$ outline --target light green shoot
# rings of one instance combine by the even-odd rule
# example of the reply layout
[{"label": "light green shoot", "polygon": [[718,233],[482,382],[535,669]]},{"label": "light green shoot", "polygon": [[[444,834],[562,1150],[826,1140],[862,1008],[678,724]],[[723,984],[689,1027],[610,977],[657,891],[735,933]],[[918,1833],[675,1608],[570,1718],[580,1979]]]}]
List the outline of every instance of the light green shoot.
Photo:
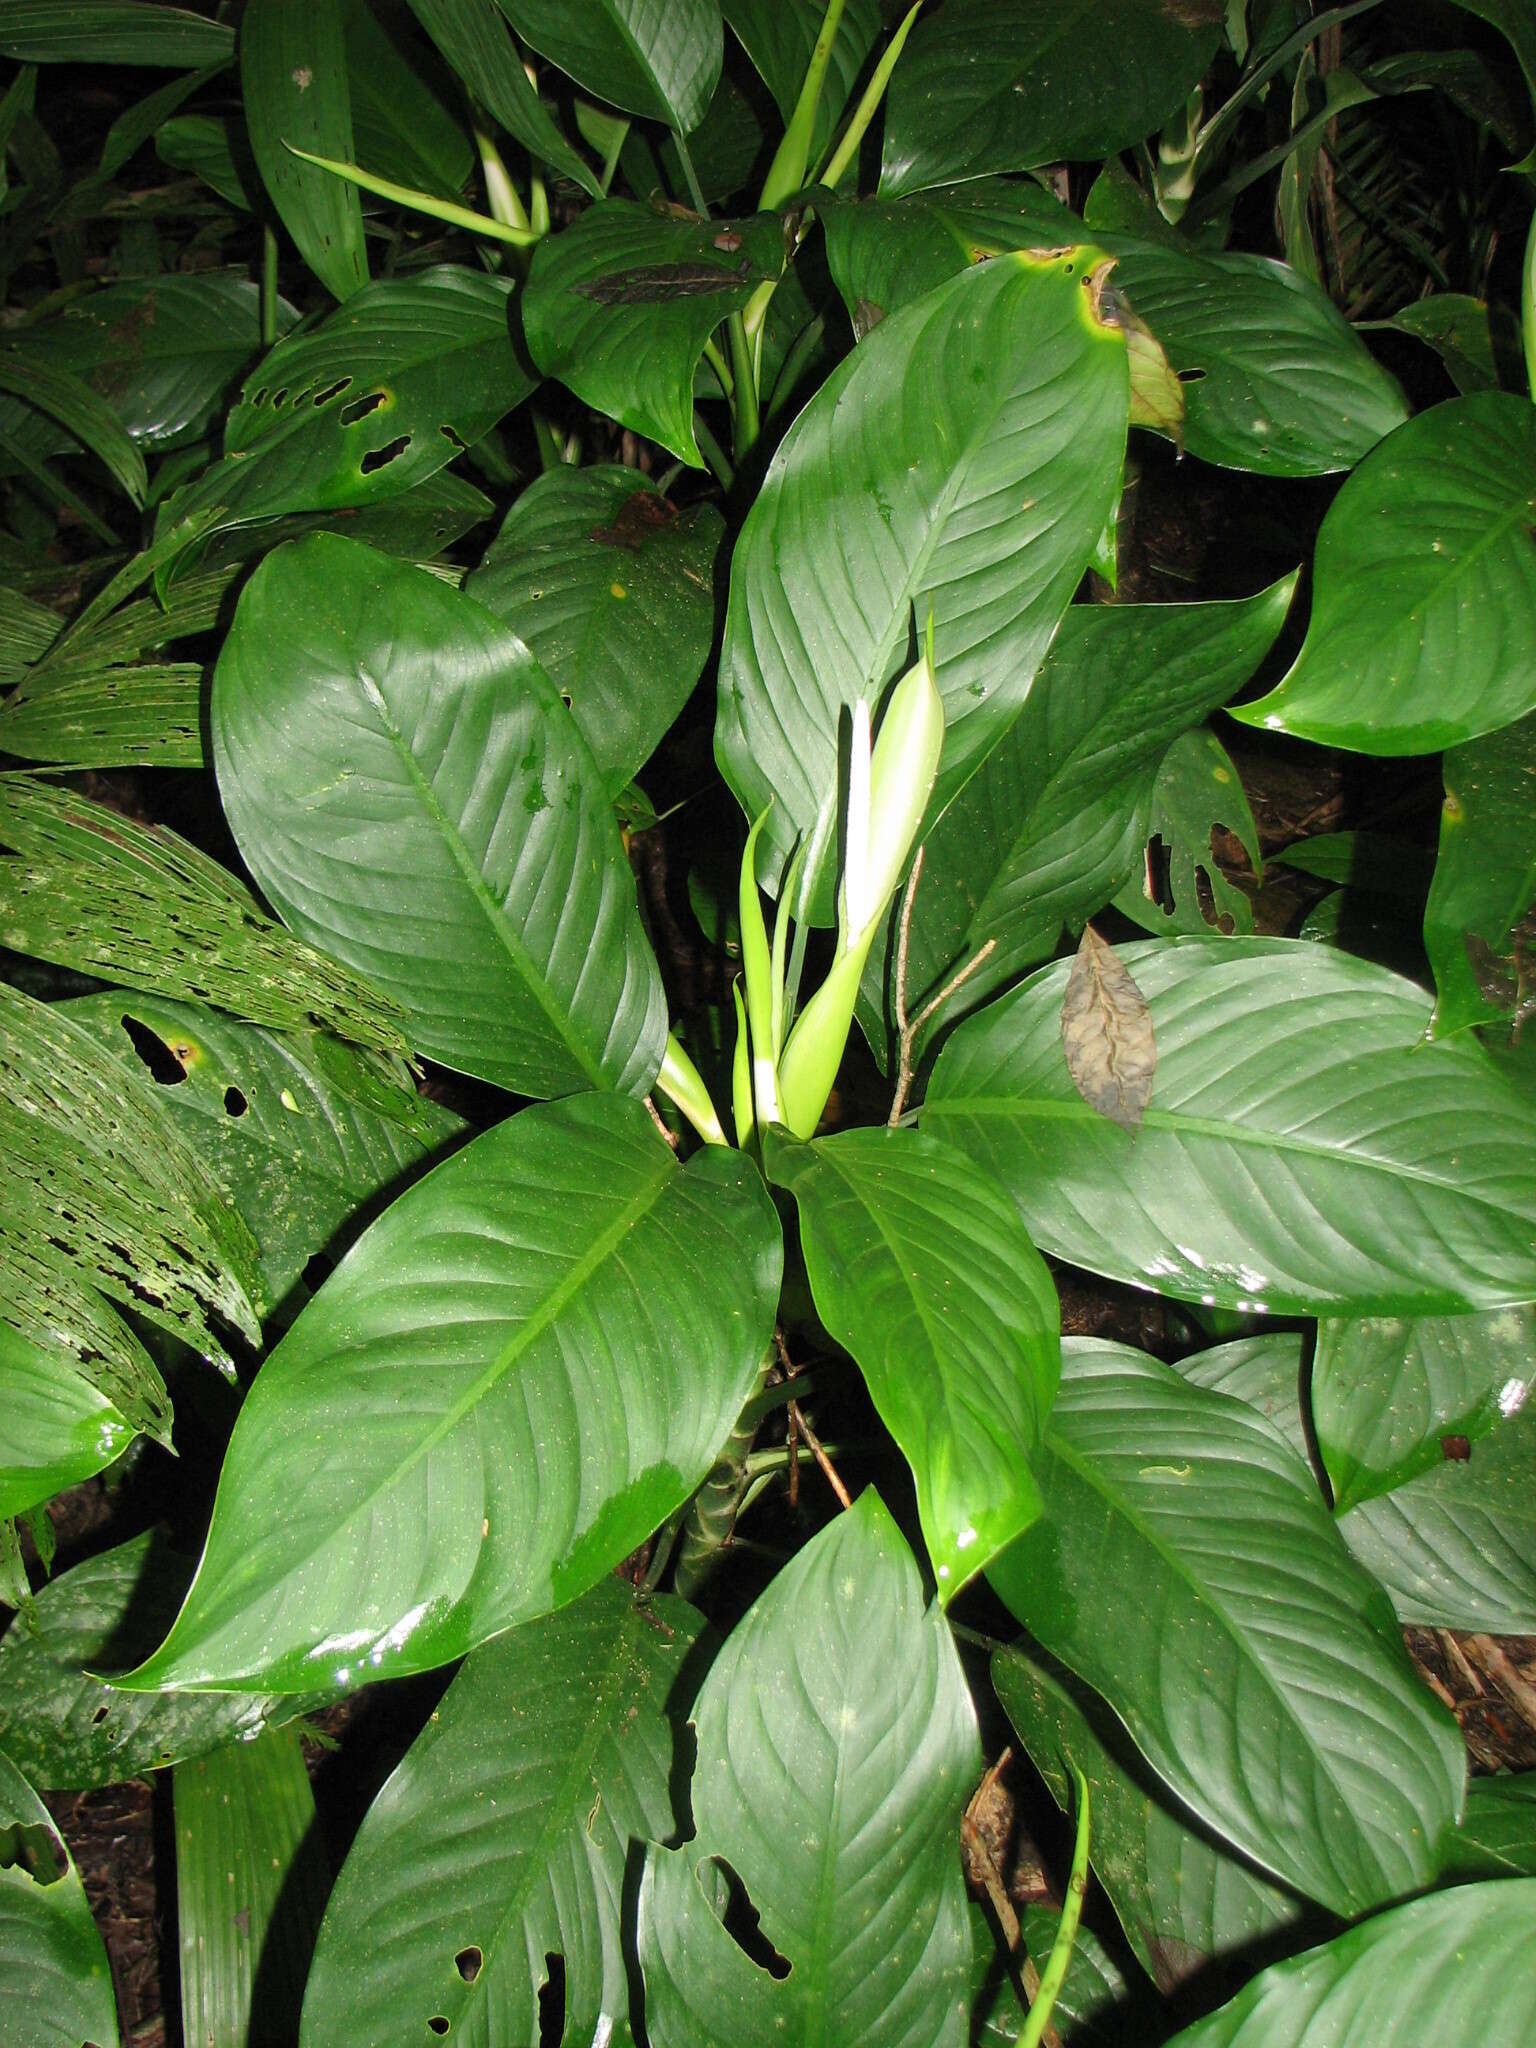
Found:
[{"label": "light green shoot", "polygon": [[531,247],[541,238],[531,229],[512,226],[457,204],[376,176],[353,164],[335,161],[285,143],[285,147],[295,156],[363,190],[478,235],[521,248]]},{"label": "light green shoot", "polygon": [[845,0],[828,0],[821,28],[816,39],[793,114],[771,164],[759,199],[759,210],[772,210],[804,185],[814,124],[825,76],[840,24]]},{"label": "light green shoot", "polygon": [[1071,1871],[1056,1935],[1037,1992],[1018,2038],[1017,2048],[1039,2048],[1064,1981],[1074,1947],[1086,1889],[1089,1859],[1090,1801],[1088,1782],[1075,1764],[1069,1765],[1077,1792],[1078,1813]]},{"label": "light green shoot", "polygon": [[675,1037],[669,1033],[656,1086],[673,1102],[707,1144],[726,1146],[728,1141],[707,1088],[696,1067]]},{"label": "light green shoot", "polygon": [[857,156],[865,134],[884,97],[890,78],[922,5],[922,0],[915,1],[893,34],[874,71],[856,109],[835,149],[814,181],[834,189]]}]

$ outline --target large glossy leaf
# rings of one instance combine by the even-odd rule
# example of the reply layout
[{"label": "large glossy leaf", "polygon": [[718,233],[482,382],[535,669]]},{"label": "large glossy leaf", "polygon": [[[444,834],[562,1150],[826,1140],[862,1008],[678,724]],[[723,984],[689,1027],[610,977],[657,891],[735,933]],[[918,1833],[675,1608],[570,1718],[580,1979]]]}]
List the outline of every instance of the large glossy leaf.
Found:
[{"label": "large glossy leaf", "polygon": [[70,62],[192,68],[227,60],[234,53],[233,33],[227,25],[179,7],[146,4],[146,0],[8,0],[0,27],[0,55],[26,63]]},{"label": "large glossy leaf", "polygon": [[251,1227],[268,1301],[282,1305],[317,1254],[328,1267],[377,1207],[400,1191],[430,1157],[445,1153],[468,1129],[458,1116],[420,1095],[383,1061],[370,1061],[334,1039],[271,1034],[194,1007],[108,993],[69,1004],[64,1013],[141,1083],[147,1072],[158,1084],[156,1099],[162,1115]]},{"label": "large glossy leaf", "polygon": [[521,642],[487,611],[433,576],[331,535],[317,534],[268,555],[245,589],[216,671],[210,723],[224,809],[247,864],[288,924],[368,974],[405,1009],[415,1045],[445,1063],[528,1095],[554,1095],[585,1087],[649,1088],[659,1066],[667,1022],[659,972],[640,924],[632,878],[596,766],[558,694]]},{"label": "large glossy leaf", "polygon": [[365,1234],[265,1363],[234,1428],[199,1574],[167,1642],[126,1681],[134,1690],[175,1685],[291,1690],[433,1667],[584,1592],[680,1505],[704,1476],[747,1396],[772,1327],[781,1256],[774,1216],[758,1173],[738,1155],[711,1148],[681,1168],[639,1103],[594,1093],[526,1111],[494,1128],[409,1190]]},{"label": "large glossy leaf", "polygon": [[1181,1298],[1232,1308],[1328,1314],[1452,1313],[1527,1301],[1536,1289],[1536,1109],[1480,1048],[1465,1041],[1419,1047],[1428,1008],[1421,990],[1383,968],[1300,941],[1207,938],[1124,946],[1120,955],[1152,1007],[1159,1066],[1150,1108],[1134,1143],[1077,1098],[1060,1045],[1059,1014],[1068,966],[1058,962],[959,1027],[939,1057],[923,1111],[924,1127],[968,1149],[1012,1193],[1037,1244],[1073,1263]]},{"label": "large glossy leaf", "polygon": [[565,2036],[589,2042],[629,2011],[619,1907],[631,1841],[671,1837],[677,1825],[672,1790],[680,1760],[677,1737],[688,1705],[686,1663],[702,1624],[696,1611],[674,1598],[638,1599],[631,1588],[611,1576],[563,1611],[513,1630],[474,1651],[369,1812],[336,1886],[322,1929],[304,2007],[303,2043],[323,2048],[427,2036],[429,2022],[443,2017],[461,2045],[540,2042],[539,1989],[549,1955],[563,1962]]},{"label": "large glossy leaf", "polygon": [[715,752],[742,805],[754,818],[771,801],[760,871],[775,877],[798,837],[809,844],[802,895],[819,921],[830,921],[836,868],[840,738],[856,698],[874,705],[932,616],[936,671],[948,725],[929,817],[935,819],[1018,715],[1050,640],[1105,522],[1119,486],[1129,397],[1123,337],[1097,320],[1091,286],[1094,252],[1076,249],[1054,257],[1015,256],[972,269],[881,324],[827,382],[785,435],[735,548],[721,677]]},{"label": "large glossy leaf", "polygon": [[413,12],[470,91],[502,127],[524,145],[536,159],[571,178],[594,198],[601,196],[597,178],[551,118],[529,77],[495,0],[409,0]]},{"label": "large glossy leaf", "polygon": [[[1167,750],[1153,784],[1147,827],[1148,864],[1116,893],[1115,907],[1143,928],[1158,935],[1252,932],[1255,917],[1249,897],[1223,874],[1215,856],[1216,832],[1229,831],[1241,845],[1256,876],[1263,872],[1257,825],[1235,764],[1213,732],[1202,726],[1182,733]],[[1161,873],[1148,873],[1154,841],[1160,856]]]},{"label": "large glossy leaf", "polygon": [[992,1684],[1028,1754],[1064,1812],[1072,1806],[1071,1765],[1082,1771],[1091,1788],[1091,1864],[1138,1959],[1166,1997],[1191,1979],[1231,1978],[1254,1947],[1284,1940],[1290,1945],[1309,1924],[1314,1935],[1329,1923],[1301,1899],[1271,1882],[1209,1832],[1154,1778],[1108,1710],[1061,1666],[1024,1643],[993,1653]]},{"label": "large glossy leaf", "polygon": [[[1436,1037],[1510,1016],[1531,999],[1529,956],[1536,935],[1530,914],[1536,899],[1536,714],[1450,750],[1442,763],[1446,790],[1434,876],[1424,912],[1424,945],[1435,974],[1438,998],[1431,1030]],[[1528,959],[1522,975],[1521,951]]]},{"label": "large glossy leaf", "polygon": [[380,280],[317,328],[279,343],[249,377],[225,424],[225,458],[170,498],[160,512],[160,529],[207,533],[207,520],[223,528],[297,512],[368,506],[390,499],[431,477],[484,434],[535,386],[511,338],[512,286],[508,281],[442,265],[403,279]]},{"label": "large glossy leaf", "polygon": [[343,0],[308,0],[297,8],[287,0],[249,0],[240,19],[241,101],[251,148],[271,201],[307,265],[338,300],[347,300],[369,280],[359,195],[355,187],[293,154],[298,148],[333,161],[352,162],[355,157],[345,54]]},{"label": "large glossy leaf", "polygon": [[877,1409],[913,1469],[923,1533],[944,1603],[1037,1517],[1042,1503],[1031,1467],[1054,1395],[1059,1368],[1059,1305],[1050,1275],[1006,1197],[960,1152],[914,1131],[877,1128],[847,1130],[802,1146],[773,1133],[764,1149],[769,1175],[796,1197],[804,1257],[818,1316],[859,1365]]},{"label": "large glossy leaf", "polygon": [[269,1720],[289,1720],[314,1706],[315,1699],[205,1693],[120,1693],[95,1673],[119,1671],[149,1653],[177,1614],[195,1563],[171,1549],[153,1530],[88,1559],[52,1579],[34,1595],[31,1624],[12,1628],[0,1643],[0,1746],[37,1785],[50,1789],[88,1788],[126,1781],[254,1733]]},{"label": "large glossy leaf", "polygon": [[1359,465],[1330,507],[1317,540],[1313,608],[1305,642],[1291,670],[1271,692],[1236,712],[1246,723],[1380,756],[1425,753],[1459,745],[1521,717],[1536,705],[1536,484],[1536,413],[1528,402],[1507,393],[1486,392],[1446,402],[1408,422]]},{"label": "large glossy leaf", "polygon": [[973,0],[921,20],[893,77],[885,135],[880,191],[892,195],[992,172],[1024,169],[1062,158],[1103,157],[1141,141],[1179,107],[1212,58],[1220,40],[1220,9],[1119,0]]},{"label": "large glossy leaf", "polygon": [[544,238],[536,249],[523,299],[524,332],[530,353],[544,374],[561,379],[589,405],[656,441],[693,466],[703,468],[692,425],[694,377],[705,343],[728,314],[742,310],[761,282],[778,277],[783,267],[784,237],[776,216],[727,221],[675,217],[615,198],[590,207],[565,232]]},{"label": "large glossy leaf", "polygon": [[0,1322],[0,1517],[13,1518],[104,1468],[124,1450],[136,1432],[117,1406],[86,1373],[71,1369],[59,1355],[32,1344],[6,1322]]},{"label": "large glossy leaf", "polygon": [[1524,2048],[1536,2032],[1536,1975],[1529,1967],[1530,1926],[1536,1907],[1536,1880],[1470,1885],[1412,1902],[1354,1927],[1321,1948],[1266,1969],[1220,2012],[1178,2034],[1168,2048],[1372,2048],[1391,2042],[1434,2042],[1437,2048]]},{"label": "large glossy leaf", "polygon": [[713,94],[723,62],[723,33],[718,0],[527,0],[497,0],[502,10],[522,38],[590,91],[619,108],[685,132],[699,126]]},{"label": "large glossy leaf", "polygon": [[1526,1306],[1467,1316],[1398,1319],[1326,1320],[1320,1325],[1311,1376],[1312,1415],[1318,1444],[1339,1514],[1439,1466],[1459,1449],[1458,1438],[1471,1448],[1524,1408],[1536,1385],[1536,1308]]},{"label": "large glossy leaf", "polygon": [[309,1964],[330,1878],[297,1732],[270,1727],[175,1767],[174,1797],[182,2033],[187,2042],[249,2044],[294,2039]]},{"label": "large glossy leaf", "polygon": [[[905,1542],[872,1490],[796,1555],[738,1625],[708,1673],[693,1713],[699,1748],[692,1790],[694,1838],[679,1850],[651,1849],[640,1891],[638,1940],[650,2048],[749,2048],[749,2044],[819,2039],[848,2048],[956,2048],[966,2039],[964,1987],[970,1974],[970,1929],[955,1842],[961,1809],[981,1765],[973,1709],[952,1642],[936,1608],[925,1609],[919,1578]],[[729,1932],[716,1905],[722,1862],[745,1892],[766,1940],[789,1965],[771,1975]]]},{"label": "large glossy leaf", "polygon": [[1435,1873],[1442,1838],[1461,1813],[1466,1763],[1457,1724],[1418,1681],[1380,1588],[1350,1559],[1302,1462],[1241,1401],[1188,1384],[1171,1368],[1126,1347],[1081,1340],[1063,1345],[1063,1374],[1041,1473],[1047,1511],[991,1571],[993,1585],[1035,1638],[1108,1701],[1155,1772],[1208,1827],[1292,1888],[1346,1916],[1426,1884]]},{"label": "large glossy leaf", "polygon": [[[932,1027],[945,1025],[1054,949],[1063,923],[1098,910],[1142,858],[1149,791],[1165,751],[1181,732],[1235,693],[1262,659],[1282,624],[1295,582],[1289,577],[1250,600],[1202,605],[1082,605],[1069,608],[1019,717],[930,835],[908,933],[907,982],[909,1015],[989,939],[995,950]],[[882,1014],[886,1032],[894,1028],[893,979],[899,905],[864,975],[862,1016]]]},{"label": "large glossy leaf", "polygon": [[[792,117],[826,10],[815,0],[722,0],[722,13],[769,90],[786,125]],[[810,139],[809,165],[813,170],[831,145],[837,124],[882,27],[879,0],[846,0],[824,78]]]},{"label": "large glossy leaf", "polygon": [[0,1962],[0,1983],[5,1989],[4,2027],[8,2038],[29,2048],[117,2048],[119,2036],[110,1969],[76,1866],[50,1814],[13,1762],[0,1752]]},{"label": "large glossy leaf", "polygon": [[1448,1852],[1446,1868],[1451,1875],[1481,1877],[1536,1877],[1536,1771],[1473,1779],[1469,1785],[1466,1813]]},{"label": "large glossy leaf", "polygon": [[522,638],[568,703],[601,771],[609,794],[617,794],[643,765],[697,683],[712,646],[715,625],[714,570],[725,526],[717,509],[704,503],[681,512],[635,470],[611,464],[577,470],[563,465],[540,478],[516,501],[466,589]]}]

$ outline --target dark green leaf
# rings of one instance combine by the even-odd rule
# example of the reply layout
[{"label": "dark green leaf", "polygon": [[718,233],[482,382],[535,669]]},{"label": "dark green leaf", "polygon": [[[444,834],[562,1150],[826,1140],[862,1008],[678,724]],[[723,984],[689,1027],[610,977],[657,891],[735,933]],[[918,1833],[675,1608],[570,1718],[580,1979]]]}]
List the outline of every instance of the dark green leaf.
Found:
[{"label": "dark green leaf", "polygon": [[168,1445],[171,1431],[171,1404],[161,1375],[141,1343],[92,1284],[87,1273],[65,1249],[41,1240],[24,1208],[11,1215],[0,1204],[0,1321],[48,1358],[60,1378],[83,1378],[93,1385],[132,1427]]},{"label": "dark green leaf", "polygon": [[617,795],[646,762],[699,679],[712,646],[715,625],[714,570],[725,526],[716,508],[705,503],[681,512],[634,469],[601,465],[579,470],[561,466],[538,480],[517,500],[465,590],[501,618],[522,638],[567,702],[596,760],[609,796]]},{"label": "dark green leaf", "polygon": [[1108,1701],[1157,1775],[1209,1828],[1290,1886],[1345,1916],[1426,1884],[1434,1874],[1442,1838],[1460,1815],[1466,1764],[1457,1724],[1419,1682],[1380,1590],[1349,1557],[1302,1462],[1239,1401],[1188,1384],[1170,1368],[1125,1346],[1079,1340],[1063,1345],[1063,1374],[1041,1474],[1047,1512],[990,1573],[994,1585],[1034,1637]]},{"label": "dark green leaf", "polygon": [[380,21],[371,0],[342,0],[342,25],[356,162],[366,170],[447,199],[457,199],[470,177],[476,160],[469,136],[439,98],[423,62],[423,47],[401,32],[406,23]]},{"label": "dark green leaf", "polygon": [[342,163],[355,160],[345,54],[342,0],[248,0],[241,17],[240,44],[242,103],[251,149],[270,198],[305,262],[335,298],[345,301],[369,281],[359,193],[353,186],[293,154],[295,148]]},{"label": "dark green leaf", "polygon": [[13,1518],[103,1469],[126,1448],[136,1432],[112,1401],[84,1373],[70,1370],[61,1358],[26,1341],[19,1333],[0,1321],[0,1517]]},{"label": "dark green leaf", "polygon": [[[1128,2039],[1155,2038],[1160,2018],[1156,2001],[1142,1982],[1131,1982],[1089,1926],[1079,1923],[1066,1976],[1052,2010],[1051,2024],[1063,2048],[1123,2048]],[[972,1907],[973,1939],[977,1954],[973,1982],[977,1988],[971,2014],[972,2048],[1016,2048],[1022,2011],[1019,1995],[999,1961],[992,1924],[979,1907]],[[1060,1913],[1048,1903],[1028,1904],[1020,1917],[1023,1945],[1038,1970],[1044,1971],[1059,1928]]]},{"label": "dark green leaf", "polygon": [[[897,1527],[872,1489],[800,1551],[752,1607],[715,1660],[693,1709],[699,1751],[692,1789],[694,1838],[680,1849],[650,1849],[640,1891],[638,1940],[650,2048],[753,2048],[772,2042],[821,2039],[844,2048],[888,2048],[899,2041],[960,2048],[971,1959],[970,1927],[955,1840],[960,1814],[980,1763],[974,1711],[952,1642],[936,1608],[925,1609],[917,1571]],[[744,1892],[766,1940],[790,1965],[770,1975],[722,1924],[722,1863]]]},{"label": "dark green leaf", "polygon": [[260,187],[242,123],[234,116],[219,117],[195,114],[174,117],[161,125],[155,137],[156,154],[170,167],[195,174],[231,206],[250,213],[260,203]]},{"label": "dark green leaf", "polygon": [[592,171],[555,124],[523,69],[522,61],[493,0],[410,0],[412,10],[451,66],[486,110],[538,160],[572,179],[595,199],[601,189]]},{"label": "dark green leaf", "polygon": [[65,1843],[46,1808],[11,1760],[0,1752],[0,1983],[6,1987],[5,2031],[22,2048],[79,2048],[83,2042],[98,2048],[117,2048],[119,2037],[111,1973],[81,1880]]},{"label": "dark green leaf", "polygon": [[112,473],[136,507],[141,506],[148,487],[143,456],[125,431],[116,413],[87,383],[54,363],[44,341],[29,333],[18,342],[0,350],[0,391],[12,393],[57,420]]},{"label": "dark green leaf", "polygon": [[1413,418],[1361,464],[1329,507],[1316,546],[1313,610],[1304,645],[1291,670],[1271,692],[1234,713],[1246,723],[1376,755],[1428,753],[1487,734],[1536,708],[1536,408],[1511,394],[1489,392],[1447,402]]},{"label": "dark green leaf", "polygon": [[1536,931],[1529,913],[1536,902],[1536,715],[1531,715],[1447,752],[1443,764],[1446,795],[1441,815],[1438,856],[1424,916],[1424,945],[1435,974],[1438,998],[1430,1032],[1436,1037],[1525,1012],[1536,1000]]},{"label": "dark green leaf", "polygon": [[[1207,933],[1213,926],[1225,933],[1253,931],[1254,915],[1249,897],[1225,876],[1215,857],[1215,832],[1225,829],[1239,840],[1257,877],[1263,873],[1257,827],[1238,772],[1222,744],[1208,728],[1200,727],[1182,734],[1168,750],[1155,778],[1147,823],[1148,847],[1155,838],[1167,863],[1166,872],[1136,876],[1115,897],[1115,907],[1145,929],[1161,935]],[[1160,891],[1154,898],[1148,885]]]},{"label": "dark green leaf", "polygon": [[967,1149],[1012,1193],[1037,1244],[1060,1257],[1145,1287],[1218,1307],[1318,1314],[1447,1313],[1526,1302],[1536,1290],[1536,1111],[1474,1043],[1421,1047],[1426,1001],[1416,986],[1362,960],[1293,940],[1184,939],[1127,947],[1120,954],[1151,1006],[1158,1049],[1157,1086],[1135,1145],[1077,1098],[1061,1051],[1058,1016],[1068,967],[1059,962],[959,1027],[938,1059],[924,1109],[925,1127]]},{"label": "dark green leaf", "polygon": [[177,7],[146,4],[146,0],[8,0],[0,27],[0,56],[33,63],[67,62],[194,68],[227,60],[233,55],[234,37],[229,26]]},{"label": "dark green leaf", "polygon": [[[785,124],[792,117],[826,10],[820,0],[723,0],[721,12],[767,87]],[[843,10],[823,82],[810,140],[809,168],[814,170],[831,146],[837,125],[882,28],[879,0],[849,0]]]},{"label": "dark green leaf", "polygon": [[63,628],[64,621],[55,611],[34,602],[15,590],[0,587],[0,685],[18,682],[31,665],[41,658]]},{"label": "dark green leaf", "polygon": [[204,671],[200,665],[175,663],[48,671],[15,692],[0,708],[0,752],[61,767],[92,768],[120,766],[193,767],[203,766],[202,717]]},{"label": "dark green leaf", "polygon": [[537,2040],[539,1957],[562,1959],[566,2035],[588,2041],[629,2008],[619,1911],[631,1841],[672,1836],[677,1825],[673,1797],[688,1661],[702,1622],[692,1607],[667,1597],[642,1600],[611,1576],[563,1611],[517,1628],[474,1651],[371,1809],[338,1881],[320,1935],[304,2009],[303,2043],[329,2048],[366,2039],[427,2038],[430,2018],[445,2017],[456,2040]]},{"label": "dark green leaf", "polygon": [[1517,1775],[1476,1778],[1469,1783],[1466,1814],[1451,1842],[1444,1868],[1448,1875],[1460,1877],[1536,1877],[1536,1770]]},{"label": "dark green leaf", "polygon": [[699,126],[713,94],[723,62],[723,35],[719,0],[580,0],[497,0],[504,14],[526,42],[595,95],[624,110],[686,133]]},{"label": "dark green leaf", "polygon": [[643,1093],[655,1078],[666,1032],[665,995],[636,907],[634,884],[597,768],[558,694],[521,642],[484,609],[430,575],[331,534],[317,534],[268,555],[245,589],[216,671],[211,718],[214,752],[226,814],[247,864],[288,924],[370,975],[407,1014],[414,1044],[437,1059],[527,1095],[553,1095],[595,1085]]},{"label": "dark green leaf", "polygon": [[1489,304],[1466,294],[1442,293],[1419,300],[1395,313],[1384,325],[1418,337],[1437,352],[1457,390],[1463,394],[1497,388],[1500,382],[1493,340]]},{"label": "dark green leaf", "polygon": [[591,1093],[524,1111],[496,1126],[409,1190],[369,1229],[266,1361],[240,1413],[224,1465],[206,1552],[186,1605],[161,1649],[123,1682],[133,1690],[173,1687],[298,1690],[322,1682],[342,1686],[443,1664],[510,1626],[555,1609],[587,1590],[683,1503],[705,1475],[748,1394],[771,1331],[781,1258],[775,1219],[757,1171],[736,1154],[709,1148],[681,1168],[638,1102]]}]

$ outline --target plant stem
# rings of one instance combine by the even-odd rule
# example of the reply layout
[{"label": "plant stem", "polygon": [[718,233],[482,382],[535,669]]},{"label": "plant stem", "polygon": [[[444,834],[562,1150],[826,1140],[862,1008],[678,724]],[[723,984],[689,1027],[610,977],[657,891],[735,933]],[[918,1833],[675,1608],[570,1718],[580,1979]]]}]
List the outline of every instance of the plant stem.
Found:
[{"label": "plant stem", "polygon": [[923,0],[916,0],[892,36],[839,142],[815,181],[834,189],[856,157],[866,132],[884,96],[891,74],[920,11]]},{"label": "plant stem", "polygon": [[474,138],[480,160],[488,207],[492,217],[504,225],[530,231],[531,223],[495,143],[487,131],[477,124],[474,130]]},{"label": "plant stem", "polygon": [[727,322],[735,389],[735,421],[734,454],[738,464],[757,440],[760,430],[760,421],[755,368],[741,313],[733,311]]},{"label": "plant stem", "polygon": [[733,489],[735,479],[734,467],[700,413],[695,409],[694,430],[698,446],[712,472],[726,491]]},{"label": "plant stem", "polygon": [[566,465],[565,451],[547,415],[542,408],[535,406],[530,408],[530,413],[540,460],[541,469],[545,474]]},{"label": "plant stem", "polygon": [[775,380],[765,415],[771,419],[790,398],[800,375],[825,334],[825,317],[818,314],[802,331],[788,352]]},{"label": "plant stem", "polygon": [[705,199],[683,134],[675,130],[673,136],[685,179],[694,208],[701,218],[707,221],[710,217],[710,209]]},{"label": "plant stem", "polygon": [[1522,305],[1521,310],[1523,345],[1529,387],[1532,397],[1536,400],[1536,214],[1533,215],[1525,250],[1522,277]]},{"label": "plant stem", "polygon": [[276,341],[276,321],[278,290],[278,250],[276,234],[271,225],[263,222],[259,311],[260,323],[260,338],[262,349],[270,349]]},{"label": "plant stem", "polygon": [[468,208],[366,172],[356,165],[325,158],[285,142],[284,147],[301,159],[371,193],[469,232],[521,248],[529,248],[541,238],[529,228],[514,227]]}]

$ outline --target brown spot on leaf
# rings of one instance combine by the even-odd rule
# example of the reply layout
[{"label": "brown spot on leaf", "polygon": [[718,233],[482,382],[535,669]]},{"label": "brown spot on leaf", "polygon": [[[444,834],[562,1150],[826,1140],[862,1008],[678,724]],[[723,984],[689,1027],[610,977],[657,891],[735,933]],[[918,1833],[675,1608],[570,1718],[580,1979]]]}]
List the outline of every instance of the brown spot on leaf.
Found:
[{"label": "brown spot on leaf", "polygon": [[679,515],[676,507],[664,495],[641,488],[633,492],[619,508],[611,524],[592,528],[590,537],[594,542],[638,554],[647,538],[675,523]]}]

